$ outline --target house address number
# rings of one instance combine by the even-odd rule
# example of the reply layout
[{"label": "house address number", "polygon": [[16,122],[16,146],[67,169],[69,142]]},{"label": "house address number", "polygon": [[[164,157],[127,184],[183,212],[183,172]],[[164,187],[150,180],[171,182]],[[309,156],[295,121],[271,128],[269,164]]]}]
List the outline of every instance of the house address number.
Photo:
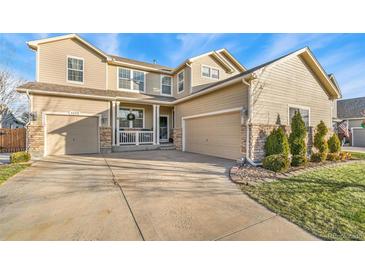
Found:
[{"label": "house address number", "polygon": [[71,111],[70,110],[69,115],[78,115],[81,113],[78,111]]}]

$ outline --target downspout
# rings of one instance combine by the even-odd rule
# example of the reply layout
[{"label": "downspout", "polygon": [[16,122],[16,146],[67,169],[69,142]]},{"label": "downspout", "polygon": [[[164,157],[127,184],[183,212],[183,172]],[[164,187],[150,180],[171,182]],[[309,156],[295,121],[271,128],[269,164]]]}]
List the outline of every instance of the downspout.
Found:
[{"label": "downspout", "polygon": [[[29,92],[29,90],[26,90],[26,95],[28,99],[29,105],[29,109],[28,120],[26,124],[25,125],[26,129],[30,125],[32,112],[32,105],[31,98]],[[30,152],[29,151],[29,137],[28,130],[26,130],[26,151]]]},{"label": "downspout", "polygon": [[249,127],[252,120],[253,107],[252,102],[252,85],[250,80],[250,83],[249,83],[243,79],[242,78],[242,82],[248,86],[248,96],[247,105],[248,103],[247,110],[246,129],[246,154],[245,159],[250,165],[254,166],[258,166],[250,157],[250,127]]},{"label": "downspout", "polygon": [[193,75],[192,70],[193,70],[191,64],[187,63],[186,64],[190,69],[190,95],[192,92],[193,79]]}]

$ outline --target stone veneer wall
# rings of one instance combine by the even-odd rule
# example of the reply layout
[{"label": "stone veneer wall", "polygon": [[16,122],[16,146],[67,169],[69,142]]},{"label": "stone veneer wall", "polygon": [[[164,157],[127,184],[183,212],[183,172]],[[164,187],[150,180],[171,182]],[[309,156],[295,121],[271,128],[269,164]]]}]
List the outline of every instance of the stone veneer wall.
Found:
[{"label": "stone veneer wall", "polygon": [[99,128],[100,138],[100,152],[103,153],[111,153],[112,149],[112,128],[110,127],[101,127]]},{"label": "stone veneer wall", "polygon": [[177,150],[182,150],[182,129],[180,128],[174,128],[173,131],[173,141]]},{"label": "stone veneer wall", "polygon": [[44,153],[44,127],[40,125],[29,125],[27,128],[28,148],[32,158],[38,158],[43,157]]}]

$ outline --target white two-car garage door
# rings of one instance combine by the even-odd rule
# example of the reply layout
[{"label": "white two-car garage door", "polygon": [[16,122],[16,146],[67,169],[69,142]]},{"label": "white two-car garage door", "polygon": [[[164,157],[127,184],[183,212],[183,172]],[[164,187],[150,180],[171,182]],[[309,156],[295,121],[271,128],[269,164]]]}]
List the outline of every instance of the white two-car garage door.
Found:
[{"label": "white two-car garage door", "polygon": [[365,147],[365,129],[363,128],[352,128],[353,140],[352,146],[357,147]]},{"label": "white two-car garage door", "polygon": [[240,112],[233,112],[231,113],[227,113],[186,119],[185,122],[184,136],[185,142],[185,151],[210,155],[230,159],[239,159],[241,156],[240,150],[241,144],[241,117]]},{"label": "white two-car garage door", "polygon": [[54,115],[47,114],[46,119],[46,155],[78,154],[93,153],[98,153],[99,149],[98,140],[98,117],[88,116],[64,115]]}]

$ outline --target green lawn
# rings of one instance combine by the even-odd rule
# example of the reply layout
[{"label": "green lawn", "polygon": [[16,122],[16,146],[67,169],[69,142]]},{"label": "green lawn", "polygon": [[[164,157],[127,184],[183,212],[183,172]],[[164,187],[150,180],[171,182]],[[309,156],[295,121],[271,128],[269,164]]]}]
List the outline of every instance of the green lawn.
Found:
[{"label": "green lawn", "polygon": [[353,159],[365,159],[365,153],[356,152],[352,152],[350,151],[351,154]]},{"label": "green lawn", "polygon": [[20,163],[18,164],[14,164],[4,165],[0,166],[0,185],[4,182],[9,178],[17,173],[31,165],[27,163]]},{"label": "green lawn", "polygon": [[269,183],[264,183],[254,186],[242,186],[242,190],[250,196],[273,211],[293,222],[317,236],[323,239],[332,240],[365,240],[365,163],[354,163],[343,166],[331,168],[327,168],[315,171],[310,171],[297,176]]}]

